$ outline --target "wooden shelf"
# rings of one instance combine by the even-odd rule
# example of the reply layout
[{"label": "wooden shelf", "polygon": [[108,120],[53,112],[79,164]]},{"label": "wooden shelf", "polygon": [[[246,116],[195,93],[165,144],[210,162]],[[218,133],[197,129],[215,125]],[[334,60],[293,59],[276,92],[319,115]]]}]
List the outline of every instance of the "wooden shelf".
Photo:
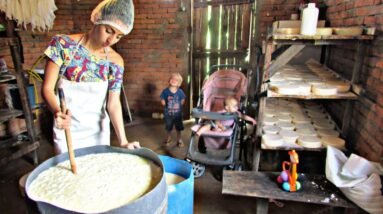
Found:
[{"label": "wooden shelf", "polygon": [[268,91],[267,89],[267,97],[289,98],[304,99],[350,99],[355,100],[359,97],[357,95],[352,92],[342,93],[338,93],[337,95],[333,95],[325,96],[310,94],[312,95],[286,95],[277,93],[274,91],[269,89]]},{"label": "wooden shelf", "polygon": [[7,121],[10,119],[23,115],[23,111],[19,110],[0,109],[0,123]]},{"label": "wooden shelf", "polygon": [[[261,97],[259,103],[259,110],[258,115],[259,123],[257,127],[256,134],[259,138],[262,136],[262,126],[267,97],[282,98],[289,98],[311,100],[317,99],[336,100],[347,100],[342,121],[341,136],[347,138],[349,130],[350,119],[352,114],[352,101],[358,99],[358,95],[364,92],[358,85],[360,73],[363,67],[364,58],[366,51],[366,43],[374,39],[374,29],[369,29],[364,35],[356,36],[334,35],[317,35],[311,36],[301,35],[269,34],[265,42],[264,52],[264,64],[263,73],[261,79],[261,92],[267,92],[266,96]],[[307,46],[312,45],[351,45],[356,44],[356,55],[352,71],[352,77],[347,81],[338,74],[325,66],[323,68],[333,74],[334,76],[347,82],[352,86],[352,91],[345,93],[338,93],[337,95],[323,96],[311,94],[307,95],[285,95],[279,94],[272,90],[267,83],[269,79]],[[261,153],[261,150],[287,150],[292,149],[310,151],[323,151],[325,148],[312,149],[303,147],[301,148],[297,147],[291,148],[289,146],[285,146],[272,148],[262,148],[260,143],[253,148],[253,170],[258,171]],[[273,61],[272,54],[277,47],[283,45],[291,45]],[[328,54],[329,48],[323,48],[324,58],[324,65],[328,60]]]},{"label": "wooden shelf", "polygon": [[326,150],[326,147],[314,148],[309,148],[298,145],[294,146],[278,146],[274,147],[266,146],[263,144],[261,144],[262,151],[263,150],[286,150],[286,151],[294,149],[294,150],[299,151],[322,151]]},{"label": "wooden shelf", "polygon": [[0,140],[0,149],[13,147],[16,146],[17,146],[23,143],[28,142],[27,139],[23,139],[28,137],[24,137],[14,136],[15,137],[11,137],[5,138]]},{"label": "wooden shelf", "polygon": [[261,148],[264,150],[284,150],[288,151],[293,149],[297,151],[311,151],[316,152],[325,151],[326,149],[326,147],[314,148],[309,148],[297,145],[298,146],[278,146],[272,147],[261,144]]},{"label": "wooden shelf", "polygon": [[273,34],[268,37],[268,38],[272,40],[276,44],[303,44],[324,45],[334,45],[338,44],[340,45],[346,43],[353,42],[356,40],[373,40],[375,36],[371,35],[350,36],[340,35],[329,35],[325,36],[319,35],[315,35],[311,36],[295,34],[290,35],[282,34]]},{"label": "wooden shelf", "polygon": [[0,157],[0,166],[1,166],[7,163],[12,160],[19,158],[31,152],[36,150],[39,146],[40,145],[39,141],[32,142],[26,141],[22,141],[26,143],[24,143],[20,144],[18,150],[13,152],[14,151],[10,151],[3,149],[1,150]]},{"label": "wooden shelf", "polygon": [[16,80],[16,76],[12,74],[8,73],[4,74],[6,73],[2,74],[0,74],[0,83],[2,83],[7,82],[12,80]]},{"label": "wooden shelf", "polygon": [[[25,73],[22,67],[21,56],[19,46],[21,45],[19,39],[15,37],[0,37],[0,47],[3,48],[8,47],[11,53],[14,69],[9,69],[10,73],[2,74],[0,76],[0,82],[8,82],[14,79],[19,89],[20,102],[23,110],[18,110],[0,109],[0,122],[2,123],[19,116],[23,115],[25,119],[27,132],[26,138],[12,137],[0,140],[0,166],[5,164],[12,160],[19,158],[29,153],[33,152],[33,164],[38,164],[38,158],[36,149],[39,147],[39,143],[36,131],[33,125],[33,113],[30,105],[28,101],[29,100],[28,93],[26,86],[28,83],[25,77]],[[1,77],[6,77],[2,79]]]},{"label": "wooden shelf", "polygon": [[224,170],[223,174],[222,193],[225,194],[241,196],[254,197],[258,199],[267,199],[264,201],[257,201],[257,213],[263,213],[258,211],[266,211],[267,214],[268,206],[268,199],[282,200],[293,201],[312,204],[320,204],[330,206],[349,208],[358,208],[344,196],[339,189],[326,179],[325,175],[319,175],[299,173],[298,179],[302,186],[301,190],[294,192],[287,192],[282,190],[279,186],[276,180],[280,172],[262,172],[240,171],[230,171]]},{"label": "wooden shelf", "polygon": [[[318,148],[309,148],[298,145],[296,146],[278,146],[274,147],[266,146],[263,144],[261,144],[261,149],[264,150],[283,150],[288,151],[293,149],[297,151],[310,151],[319,152],[324,151],[328,148],[327,147],[322,145],[322,147]],[[346,151],[346,148],[337,148],[343,151]]]}]

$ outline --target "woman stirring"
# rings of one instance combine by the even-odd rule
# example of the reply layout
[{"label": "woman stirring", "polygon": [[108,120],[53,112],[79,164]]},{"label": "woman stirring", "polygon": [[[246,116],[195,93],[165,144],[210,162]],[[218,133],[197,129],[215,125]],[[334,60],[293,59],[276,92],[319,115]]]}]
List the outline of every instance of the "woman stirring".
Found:
[{"label": "woman stirring", "polygon": [[[125,134],[120,97],[124,68],[123,58],[111,47],[132,30],[134,18],[134,6],[131,0],[104,0],[92,11],[91,20],[94,24],[89,32],[84,34],[60,35],[55,36],[44,53],[48,58],[45,70],[45,76],[42,88],[42,94],[47,105],[54,115],[54,136],[55,150],[57,154],[67,152],[67,148],[64,129],[70,127],[74,149],[98,145],[110,145],[110,129],[109,125],[111,120],[120,146],[130,149],[141,147],[137,141],[128,142]],[[58,87],[62,88],[65,94],[68,112],[62,114],[56,92],[56,82]]]}]

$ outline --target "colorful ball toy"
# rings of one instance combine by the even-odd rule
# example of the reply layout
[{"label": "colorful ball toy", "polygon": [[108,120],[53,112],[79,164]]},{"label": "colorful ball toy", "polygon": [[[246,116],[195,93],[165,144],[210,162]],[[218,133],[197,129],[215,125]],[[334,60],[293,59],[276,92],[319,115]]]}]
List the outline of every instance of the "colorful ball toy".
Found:
[{"label": "colorful ball toy", "polygon": [[290,150],[292,151],[289,151],[290,158],[290,162],[286,161],[284,161],[282,166],[283,170],[277,178],[277,182],[281,185],[283,190],[290,192],[294,192],[301,189],[301,185],[299,181],[297,181],[298,177],[297,170],[297,165],[299,162],[298,155],[295,150]]}]

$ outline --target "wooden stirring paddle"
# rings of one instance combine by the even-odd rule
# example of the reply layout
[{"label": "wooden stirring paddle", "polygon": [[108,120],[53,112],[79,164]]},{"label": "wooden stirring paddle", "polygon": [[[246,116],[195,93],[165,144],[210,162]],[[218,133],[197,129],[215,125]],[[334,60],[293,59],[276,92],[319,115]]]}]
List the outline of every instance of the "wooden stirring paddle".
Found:
[{"label": "wooden stirring paddle", "polygon": [[[75,157],[72,144],[72,139],[71,135],[70,128],[66,128],[65,131],[66,140],[67,144],[68,152],[70,161],[71,169],[74,174],[76,174],[77,170],[76,162],[75,161]],[[64,92],[62,88],[58,88],[58,91],[60,103],[61,110],[65,115],[67,112],[66,104],[65,99]]]}]

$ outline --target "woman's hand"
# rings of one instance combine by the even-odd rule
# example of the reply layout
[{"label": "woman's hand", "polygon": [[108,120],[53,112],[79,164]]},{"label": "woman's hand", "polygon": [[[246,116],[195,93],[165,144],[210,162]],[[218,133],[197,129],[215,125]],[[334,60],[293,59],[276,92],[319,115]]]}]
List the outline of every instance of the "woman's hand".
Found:
[{"label": "woman's hand", "polygon": [[65,115],[64,113],[63,113],[59,111],[54,114],[55,120],[55,124],[56,128],[61,129],[66,129],[70,128],[71,124],[71,113],[68,109]]},{"label": "woman's hand", "polygon": [[131,149],[141,148],[140,143],[138,141],[134,141],[132,142],[127,142],[120,144],[120,147],[124,148]]}]

